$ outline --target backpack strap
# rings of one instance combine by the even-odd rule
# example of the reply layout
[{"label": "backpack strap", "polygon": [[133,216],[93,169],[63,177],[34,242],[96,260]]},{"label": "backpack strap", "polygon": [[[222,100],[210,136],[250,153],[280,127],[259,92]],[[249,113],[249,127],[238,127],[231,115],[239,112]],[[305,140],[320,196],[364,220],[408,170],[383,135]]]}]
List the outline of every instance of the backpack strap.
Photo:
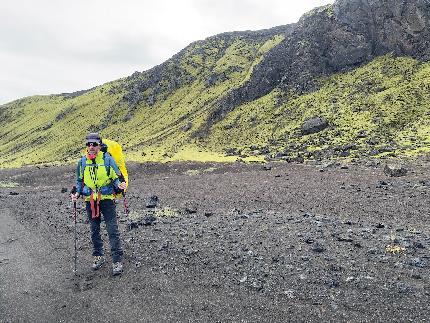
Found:
[{"label": "backpack strap", "polygon": [[112,156],[107,152],[107,151],[102,153],[104,154],[103,155],[104,163],[108,177],[110,177],[110,173],[111,165],[110,160],[111,162],[111,158],[108,158]]},{"label": "backpack strap", "polygon": [[85,155],[81,157],[78,163],[76,171],[77,185],[76,184],[79,193],[81,193],[84,186],[84,172],[86,165],[86,157]]},{"label": "backpack strap", "polygon": [[85,155],[83,155],[80,160],[81,168],[82,176],[83,176],[86,165],[86,161],[87,159]]},{"label": "backpack strap", "polygon": [[106,152],[104,152],[103,159],[104,157],[104,162],[108,176],[110,176],[110,169],[113,168],[118,177],[119,176],[121,175],[121,172],[114,159],[110,153]]}]

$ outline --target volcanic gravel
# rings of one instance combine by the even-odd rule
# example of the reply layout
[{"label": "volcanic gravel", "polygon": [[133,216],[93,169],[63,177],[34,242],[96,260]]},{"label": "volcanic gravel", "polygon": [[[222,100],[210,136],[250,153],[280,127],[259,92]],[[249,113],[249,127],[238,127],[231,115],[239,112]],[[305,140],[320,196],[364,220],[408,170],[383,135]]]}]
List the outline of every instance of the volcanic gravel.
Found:
[{"label": "volcanic gravel", "polygon": [[73,274],[74,246],[73,208],[68,195],[74,180],[74,167],[30,167],[0,171],[0,183],[15,182],[20,186],[0,188],[0,322],[79,322],[83,321],[202,322],[307,322],[330,321],[344,322],[395,321],[425,322],[430,320],[430,269],[430,236],[428,208],[430,200],[429,162],[424,160],[407,163],[407,175],[399,177],[390,177],[384,173],[385,161],[343,165],[334,163],[321,165],[274,163],[268,165],[235,163],[225,164],[172,163],[168,164],[129,164],[130,186],[127,194],[128,216],[122,200],[118,200],[117,209],[124,252],[124,272],[122,276],[112,278],[108,238],[104,235],[107,264],[98,271],[91,271],[91,247],[88,222],[80,200],[78,204],[78,273]]}]

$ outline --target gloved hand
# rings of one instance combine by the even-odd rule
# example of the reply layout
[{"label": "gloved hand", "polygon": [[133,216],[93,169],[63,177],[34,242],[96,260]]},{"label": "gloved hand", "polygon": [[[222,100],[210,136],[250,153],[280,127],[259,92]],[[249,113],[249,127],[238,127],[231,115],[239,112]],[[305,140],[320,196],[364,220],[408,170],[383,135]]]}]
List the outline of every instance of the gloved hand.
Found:
[{"label": "gloved hand", "polygon": [[126,182],[121,182],[118,186],[119,189],[121,190],[125,190],[126,188]]},{"label": "gloved hand", "polygon": [[119,174],[118,178],[121,182],[118,186],[118,188],[119,190],[124,191],[126,189],[127,185],[125,181],[125,178],[123,174]]},{"label": "gloved hand", "polygon": [[79,199],[80,195],[81,194],[75,193],[76,194],[71,193],[70,195],[72,202],[75,202]]},{"label": "gloved hand", "polygon": [[77,200],[80,196],[79,192],[78,194],[77,191],[76,186],[73,186],[73,187],[71,191],[70,197],[71,197],[72,202],[76,202]]}]

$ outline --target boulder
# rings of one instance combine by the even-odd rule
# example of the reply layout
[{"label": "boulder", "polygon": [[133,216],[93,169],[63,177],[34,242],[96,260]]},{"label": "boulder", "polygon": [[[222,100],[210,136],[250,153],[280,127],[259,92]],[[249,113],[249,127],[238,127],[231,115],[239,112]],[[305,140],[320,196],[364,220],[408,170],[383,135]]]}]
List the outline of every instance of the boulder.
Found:
[{"label": "boulder", "polygon": [[317,117],[306,120],[301,127],[301,131],[303,135],[306,135],[319,132],[323,130],[328,127],[328,122],[322,117]]},{"label": "boulder", "polygon": [[384,173],[389,176],[393,177],[397,177],[404,176],[407,174],[407,170],[404,166],[392,164],[386,164],[384,168]]}]

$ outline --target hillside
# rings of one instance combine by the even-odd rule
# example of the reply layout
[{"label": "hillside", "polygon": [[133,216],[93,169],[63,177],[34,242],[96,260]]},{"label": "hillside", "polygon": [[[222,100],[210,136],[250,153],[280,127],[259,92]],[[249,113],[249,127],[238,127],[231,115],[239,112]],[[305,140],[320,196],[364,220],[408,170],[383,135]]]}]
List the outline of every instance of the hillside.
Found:
[{"label": "hillside", "polygon": [[10,167],[41,163],[70,162],[76,160],[82,145],[83,138],[88,131],[101,131],[102,135],[119,141],[123,144],[129,160],[140,161],[196,160],[203,161],[218,161],[280,159],[291,161],[301,161],[309,159],[354,158],[389,156],[413,156],[427,153],[430,137],[429,62],[429,24],[430,4],[425,0],[389,1],[338,0],[334,4],[315,9],[303,16],[298,23],[260,31],[226,33],[193,43],[164,63],[149,70],[84,91],[47,96],[28,97],[0,106],[0,167]]}]

